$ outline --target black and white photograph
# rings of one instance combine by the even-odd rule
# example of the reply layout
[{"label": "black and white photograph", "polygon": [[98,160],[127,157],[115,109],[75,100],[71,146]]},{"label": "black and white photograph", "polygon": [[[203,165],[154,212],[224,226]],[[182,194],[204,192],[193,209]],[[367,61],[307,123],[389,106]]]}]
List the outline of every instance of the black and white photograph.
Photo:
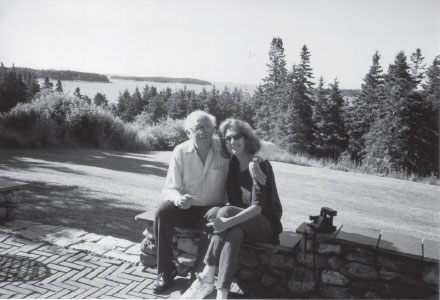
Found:
[{"label": "black and white photograph", "polygon": [[440,115],[440,0],[5,0],[0,0],[0,299],[412,299],[439,299],[440,223],[439,131]]}]

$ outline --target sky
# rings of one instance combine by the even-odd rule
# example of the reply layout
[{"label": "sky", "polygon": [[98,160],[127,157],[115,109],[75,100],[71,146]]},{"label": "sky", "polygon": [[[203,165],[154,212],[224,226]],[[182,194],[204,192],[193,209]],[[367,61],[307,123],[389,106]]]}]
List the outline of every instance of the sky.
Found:
[{"label": "sky", "polygon": [[372,57],[376,50],[381,54],[381,64],[385,72],[399,51],[404,51],[408,57],[419,47],[428,66],[440,52],[440,1],[434,0],[255,0],[163,0],[157,1],[135,0],[0,0],[0,59],[6,67],[15,66],[42,69],[57,69],[132,76],[186,77],[212,81],[258,84],[267,75],[271,38],[280,37],[283,41],[288,70],[298,61],[302,46],[306,44],[311,54],[311,63],[316,83],[321,75],[327,84],[338,78],[340,88],[359,89],[372,63]]}]

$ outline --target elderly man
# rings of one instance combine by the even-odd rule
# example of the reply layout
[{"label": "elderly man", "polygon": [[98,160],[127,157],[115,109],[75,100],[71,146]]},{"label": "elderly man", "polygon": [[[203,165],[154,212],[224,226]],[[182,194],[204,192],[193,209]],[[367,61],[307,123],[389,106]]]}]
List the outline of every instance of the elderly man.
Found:
[{"label": "elderly man", "polygon": [[[194,111],[185,119],[184,127],[189,140],[175,147],[170,162],[163,194],[165,201],[157,208],[154,224],[154,231],[157,253],[158,280],[153,288],[153,293],[162,293],[170,286],[177,275],[177,270],[173,261],[172,238],[175,227],[190,227],[201,226],[214,219],[219,208],[226,203],[226,191],[225,187],[229,164],[229,159],[224,150],[218,137],[213,137],[216,121],[215,117],[203,111]],[[264,184],[266,179],[258,164],[250,163],[250,167],[254,180]]]}]

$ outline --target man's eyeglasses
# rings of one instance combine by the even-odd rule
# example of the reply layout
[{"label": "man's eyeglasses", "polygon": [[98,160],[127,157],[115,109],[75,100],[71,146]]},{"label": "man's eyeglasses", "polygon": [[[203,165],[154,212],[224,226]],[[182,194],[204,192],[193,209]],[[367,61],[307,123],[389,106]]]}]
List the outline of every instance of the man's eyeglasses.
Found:
[{"label": "man's eyeglasses", "polygon": [[232,140],[236,141],[241,139],[242,137],[243,139],[243,135],[241,134],[237,134],[233,136],[228,136],[224,138],[227,142],[231,142]]},{"label": "man's eyeglasses", "polygon": [[191,128],[191,131],[195,134],[199,134],[203,132],[211,132],[213,129],[213,127],[211,126],[206,127],[202,126],[201,127],[197,127]]}]

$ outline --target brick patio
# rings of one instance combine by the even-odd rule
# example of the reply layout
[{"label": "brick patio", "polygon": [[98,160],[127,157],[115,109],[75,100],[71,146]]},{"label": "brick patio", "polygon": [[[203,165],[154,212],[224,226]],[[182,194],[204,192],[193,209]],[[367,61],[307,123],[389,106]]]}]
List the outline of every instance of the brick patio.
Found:
[{"label": "brick patio", "polygon": [[15,221],[0,226],[0,298],[79,298],[121,298],[126,299],[131,298],[156,299],[179,298],[181,292],[187,285],[189,281],[185,278],[178,278],[174,287],[165,295],[154,295],[151,290],[156,276],[156,270],[147,268],[139,264],[138,245],[125,240],[91,234],[83,231],[61,227],[48,226],[35,223]]}]

